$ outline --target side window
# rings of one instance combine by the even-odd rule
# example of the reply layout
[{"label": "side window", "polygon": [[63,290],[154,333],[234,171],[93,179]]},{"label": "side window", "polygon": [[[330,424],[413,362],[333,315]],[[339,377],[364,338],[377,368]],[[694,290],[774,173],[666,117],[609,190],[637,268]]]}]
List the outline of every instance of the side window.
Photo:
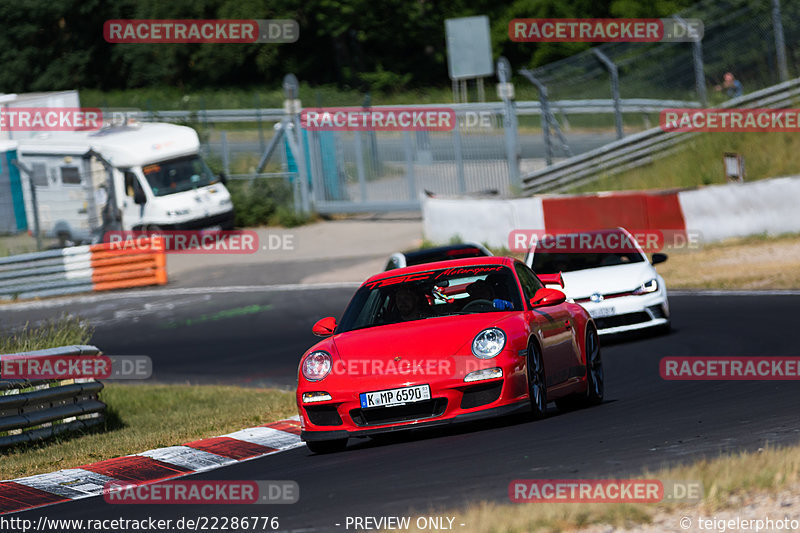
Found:
[{"label": "side window", "polygon": [[72,184],[79,185],[81,182],[80,170],[76,167],[60,167],[62,184]]},{"label": "side window", "polygon": [[48,187],[48,182],[46,165],[43,163],[33,163],[31,166],[31,180],[34,186],[44,187]]},{"label": "side window", "polygon": [[535,294],[543,286],[536,276],[524,265],[516,263],[515,268],[524,292],[526,301],[529,301]]}]

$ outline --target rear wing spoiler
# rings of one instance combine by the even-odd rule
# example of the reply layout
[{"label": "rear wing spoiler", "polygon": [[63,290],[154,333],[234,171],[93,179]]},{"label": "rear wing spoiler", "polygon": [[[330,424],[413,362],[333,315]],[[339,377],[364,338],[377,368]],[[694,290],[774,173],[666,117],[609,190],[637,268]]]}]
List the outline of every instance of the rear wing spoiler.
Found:
[{"label": "rear wing spoiler", "polygon": [[558,285],[562,288],[564,288],[564,283],[563,278],[561,272],[555,274],[538,274],[539,280],[545,285]]}]

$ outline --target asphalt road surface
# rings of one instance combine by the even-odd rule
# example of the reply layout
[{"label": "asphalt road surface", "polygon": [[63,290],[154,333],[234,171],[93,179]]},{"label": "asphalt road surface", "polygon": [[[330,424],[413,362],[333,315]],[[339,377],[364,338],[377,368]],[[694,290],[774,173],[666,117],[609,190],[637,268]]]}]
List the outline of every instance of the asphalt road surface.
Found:
[{"label": "asphalt road surface", "polygon": [[[800,390],[793,381],[663,381],[657,366],[663,356],[797,356],[794,331],[800,296],[711,296],[677,295],[671,297],[674,331],[668,336],[636,338],[603,346],[606,377],[606,400],[601,406],[563,414],[552,407],[548,418],[534,423],[523,416],[402,437],[388,442],[353,439],[345,453],[315,456],[304,447],[193,476],[189,479],[294,480],[300,485],[300,500],[297,504],[267,506],[111,505],[95,497],[14,515],[26,518],[170,518],[206,516],[279,516],[280,530],[343,531],[346,516],[429,514],[481,500],[508,502],[508,483],[518,478],[570,478],[631,475],[650,469],[736,450],[752,450],[764,445],[798,443],[797,408]],[[114,298],[70,306],[98,323],[94,342],[110,354],[148,354],[153,358],[156,379],[167,381],[219,381],[252,384],[276,383],[291,386],[299,355],[316,339],[308,331],[317,317],[339,314],[352,293],[352,288],[307,291],[254,291],[205,294],[201,291],[161,298]],[[16,322],[54,315],[55,309],[25,308],[9,313],[0,308],[0,322]],[[470,531],[469,524],[455,524],[455,531]]]}]

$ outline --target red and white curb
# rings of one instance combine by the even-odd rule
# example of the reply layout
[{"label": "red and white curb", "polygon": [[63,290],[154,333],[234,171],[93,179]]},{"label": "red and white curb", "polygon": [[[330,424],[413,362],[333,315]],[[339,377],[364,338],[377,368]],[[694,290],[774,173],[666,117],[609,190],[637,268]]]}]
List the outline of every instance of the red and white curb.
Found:
[{"label": "red and white curb", "polygon": [[151,450],[132,455],[115,458],[79,467],[5,481],[0,481],[0,515],[103,494],[107,482],[123,482],[128,484],[143,485],[215,469],[235,463],[258,458],[302,446],[299,421],[296,417],[260,426],[253,427],[220,436],[203,439],[176,446]]}]

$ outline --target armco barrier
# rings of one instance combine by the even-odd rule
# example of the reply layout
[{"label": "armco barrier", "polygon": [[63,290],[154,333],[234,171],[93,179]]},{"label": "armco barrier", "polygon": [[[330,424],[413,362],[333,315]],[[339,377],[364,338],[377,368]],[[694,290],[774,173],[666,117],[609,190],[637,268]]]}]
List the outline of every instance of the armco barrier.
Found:
[{"label": "armco barrier", "polygon": [[717,185],[679,191],[612,192],[580,195],[546,195],[523,199],[423,198],[423,227],[426,239],[439,243],[445,243],[456,237],[468,241],[476,241],[495,247],[508,247],[509,232],[520,229],[557,230],[589,230],[621,226],[636,230],[681,230],[698,233],[702,242],[713,242],[732,237],[800,232],[800,211],[795,207],[800,194],[800,177],[785,177],[738,184]]},{"label": "armco barrier", "polygon": [[154,237],[136,240],[136,246],[125,247],[123,243],[106,243],[65,248],[0,258],[0,300],[23,299],[153,285],[164,285],[167,281],[164,240]]},{"label": "armco barrier", "polygon": [[[98,394],[103,387],[103,383],[91,379],[77,380],[44,380],[0,379],[0,448],[41,440],[65,432],[88,428],[103,423],[106,405],[98,399]],[[57,355],[82,356],[90,357],[100,355],[100,350],[93,346],[68,346],[14,354],[0,355],[0,359],[11,356],[41,357]]]}]

